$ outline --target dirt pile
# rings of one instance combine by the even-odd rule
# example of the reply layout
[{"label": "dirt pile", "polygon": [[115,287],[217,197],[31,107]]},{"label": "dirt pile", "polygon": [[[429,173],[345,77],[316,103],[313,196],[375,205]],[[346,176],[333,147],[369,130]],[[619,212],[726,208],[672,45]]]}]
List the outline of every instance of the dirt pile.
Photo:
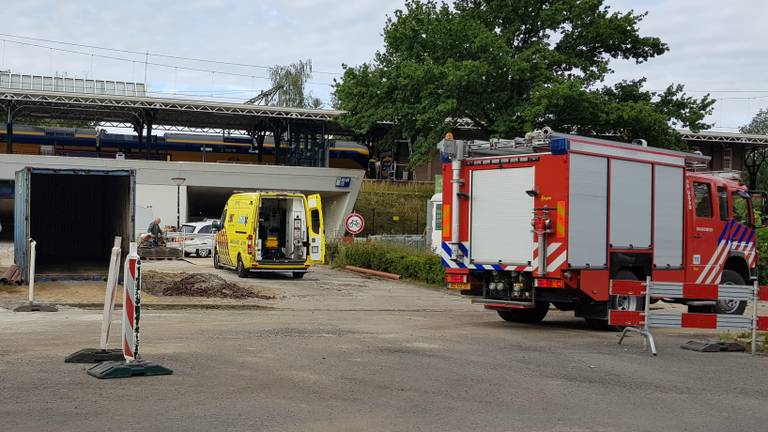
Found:
[{"label": "dirt pile", "polygon": [[142,272],[142,290],[154,295],[205,297],[239,299],[257,298],[273,300],[274,296],[261,294],[236,284],[229,282],[217,275],[205,273],[165,273],[153,271]]}]

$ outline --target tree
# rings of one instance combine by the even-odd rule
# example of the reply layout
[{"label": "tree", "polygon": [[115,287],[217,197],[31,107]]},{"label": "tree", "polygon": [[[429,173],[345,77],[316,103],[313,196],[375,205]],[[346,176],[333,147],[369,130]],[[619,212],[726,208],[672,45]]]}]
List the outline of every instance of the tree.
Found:
[{"label": "tree", "polygon": [[[746,170],[749,176],[749,185],[750,189],[768,190],[768,182],[766,178],[768,175],[768,167],[764,164],[768,158],[768,150],[763,146],[753,146],[747,152],[745,158],[745,164]],[[768,109],[760,109],[748,124],[741,127],[740,132],[747,134],[768,135]]]},{"label": "tree", "polygon": [[758,112],[747,125],[742,126],[740,129],[741,132],[747,134],[751,134],[768,135],[768,109],[760,109]]},{"label": "tree", "polygon": [[310,107],[317,104],[322,105],[322,101],[314,97],[310,94],[305,94],[305,87],[312,75],[312,64],[311,59],[304,61],[299,61],[290,65],[285,66],[277,65],[269,69],[269,74],[271,82],[273,88],[279,87],[277,94],[275,105],[283,107],[295,107],[299,108]]},{"label": "tree", "polygon": [[356,67],[345,66],[344,76],[335,83],[334,93],[340,108],[349,112],[340,120],[358,133],[364,133],[382,121],[393,122],[392,133],[413,140],[417,161],[425,158],[446,131],[452,129],[458,119],[469,119],[486,134],[505,137],[519,136],[536,127],[547,125],[561,131],[592,135],[611,135],[624,140],[643,138],[655,146],[679,146],[682,142],[672,128],[677,125],[697,130],[710,126],[702,121],[711,112],[714,101],[707,96],[697,99],[686,96],[682,85],[670,85],[663,93],[643,90],[644,79],[624,81],[612,86],[603,85],[612,59],[626,59],[641,63],[666,52],[669,48],[658,38],[639,35],[638,25],[646,14],[613,12],[599,0],[455,0],[452,4],[413,0],[407,0],[403,9],[388,18],[383,31],[384,49],[375,54],[373,61]]}]

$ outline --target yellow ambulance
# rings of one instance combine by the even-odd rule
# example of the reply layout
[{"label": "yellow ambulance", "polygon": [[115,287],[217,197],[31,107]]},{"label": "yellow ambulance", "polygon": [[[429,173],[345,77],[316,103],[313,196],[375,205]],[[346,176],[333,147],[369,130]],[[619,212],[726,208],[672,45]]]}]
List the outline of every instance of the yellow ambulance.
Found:
[{"label": "yellow ambulance", "polygon": [[302,278],[312,264],[323,262],[325,253],[325,236],[320,194],[306,195],[299,193],[269,192],[235,193],[230,197],[223,211],[220,221],[213,226],[217,231],[213,253],[214,267],[235,269],[239,277],[246,277],[252,272],[292,272],[295,278]]}]

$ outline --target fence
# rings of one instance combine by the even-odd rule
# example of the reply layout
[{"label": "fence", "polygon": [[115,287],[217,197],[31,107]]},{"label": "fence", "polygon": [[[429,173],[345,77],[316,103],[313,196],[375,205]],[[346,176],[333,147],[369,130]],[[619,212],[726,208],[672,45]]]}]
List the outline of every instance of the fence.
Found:
[{"label": "fence", "polygon": [[406,210],[384,210],[374,208],[370,209],[356,209],[365,218],[366,224],[363,235],[423,235],[426,225],[426,220],[425,216],[417,212],[413,212]]},{"label": "fence", "polygon": [[[757,330],[768,330],[768,316],[758,316],[758,301],[768,301],[768,286],[760,287],[755,279],[752,285],[728,285],[664,282],[654,282],[649,277],[645,281],[613,280],[609,283],[611,296],[633,297],[644,301],[644,310],[609,310],[609,325],[625,327],[619,342],[620,345],[628,332],[640,333],[650,345],[651,353],[656,356],[655,342],[650,328],[688,328],[718,330],[752,330],[752,354],[756,351]],[[752,301],[752,316],[727,315],[710,313],[688,313],[651,311],[649,306],[653,297],[686,300],[721,300]]]}]

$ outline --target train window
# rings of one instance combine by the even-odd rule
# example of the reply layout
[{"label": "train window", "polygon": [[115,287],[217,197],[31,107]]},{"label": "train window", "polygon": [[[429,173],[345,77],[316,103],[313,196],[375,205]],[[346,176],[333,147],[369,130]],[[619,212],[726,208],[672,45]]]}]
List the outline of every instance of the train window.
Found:
[{"label": "train window", "polygon": [[718,201],[720,217],[721,220],[725,221],[729,220],[728,207],[728,195],[726,189],[723,187],[717,187],[718,195]]},{"label": "train window", "polygon": [[695,205],[697,217],[710,218],[712,217],[712,202],[709,184],[696,182],[694,185]]}]

